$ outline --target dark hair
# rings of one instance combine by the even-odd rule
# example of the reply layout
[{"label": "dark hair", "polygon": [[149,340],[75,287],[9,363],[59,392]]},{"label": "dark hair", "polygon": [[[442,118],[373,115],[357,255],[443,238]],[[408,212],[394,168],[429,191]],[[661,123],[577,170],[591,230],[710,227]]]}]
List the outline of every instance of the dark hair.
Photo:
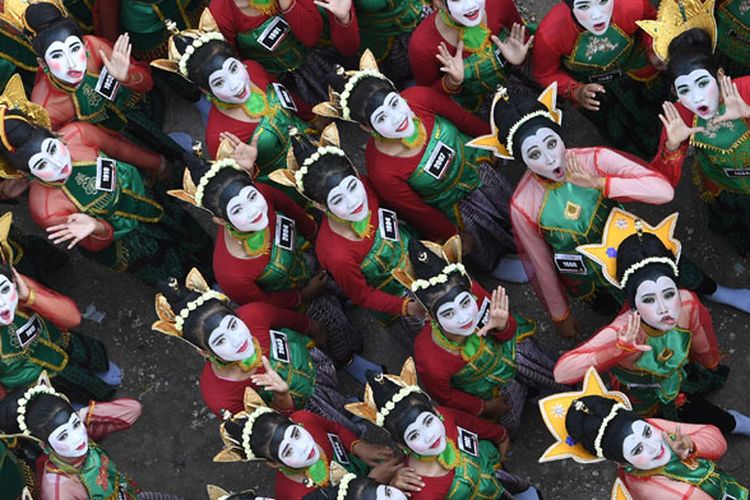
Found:
[{"label": "dark hair", "polygon": [[[366,76],[357,81],[348,98],[348,106],[353,120],[369,128],[373,128],[370,118],[375,110],[383,104],[387,95],[393,92],[399,93],[393,83],[388,80],[372,76]],[[329,84],[335,91],[339,93],[343,92],[347,81],[343,73],[343,68],[338,66],[328,76]]]},{"label": "dark hair", "polygon": [[[499,99],[494,108],[492,118],[498,130],[498,140],[507,146],[509,141],[511,128],[525,116],[536,111],[546,111],[545,107],[534,98],[526,95],[517,95],[508,99]],[[520,160],[522,156],[520,148],[525,138],[536,133],[539,128],[548,127],[560,136],[562,132],[559,125],[545,116],[536,116],[526,122],[514,132],[512,139],[513,148],[511,152],[516,159]]]},{"label": "dark hair", "polygon": [[[260,415],[254,420],[250,442],[250,447],[254,455],[272,462],[282,462],[279,455],[279,449],[285,432],[288,427],[294,425],[298,425],[287,417],[276,412],[268,412]],[[242,443],[243,439],[242,435],[247,417],[236,417],[224,422],[225,429],[235,441]]]},{"label": "dark hair", "polygon": [[[442,304],[454,300],[456,296],[465,291],[471,291],[471,282],[469,277],[460,272],[456,271],[449,274],[446,282],[431,286],[426,289],[420,289],[415,293],[419,299],[428,309],[433,318],[437,321],[437,310]],[[415,277],[419,279],[428,280],[440,274],[448,263],[429,249],[417,239],[413,238],[409,242],[409,255]]]},{"label": "dark hair", "polygon": [[[74,410],[66,400],[58,396],[43,393],[35,395],[26,405],[25,422],[32,436],[41,440],[46,443],[50,434],[58,427],[68,422]],[[30,387],[20,387],[9,394],[0,403],[0,429],[6,433],[21,433],[17,420],[19,406],[18,402]]]},{"label": "dark hair", "polygon": [[712,52],[712,43],[710,35],[700,28],[692,28],[674,38],[670,43],[668,49],[668,55],[667,73],[672,83],[679,76],[686,75],[697,69],[705,69],[716,78],[718,73],[719,65]]},{"label": "dark hair", "polygon": [[[328,193],[340,183],[345,177],[358,175],[348,157],[331,154],[327,154],[320,157],[314,164],[309,166],[304,178],[304,195],[321,204],[326,205]],[[292,149],[297,163],[301,166],[303,162],[317,151],[317,147],[310,141],[308,136],[292,128],[290,132],[292,139]]]},{"label": "dark hair", "polygon": [[[348,488],[346,493],[345,500],[377,500],[377,489],[381,484],[374,480],[367,477],[358,477],[348,482]],[[339,491],[339,486],[322,488],[315,491],[304,496],[302,500],[317,500],[336,499]]]},{"label": "dark hair", "polygon": [[[665,257],[675,261],[675,256],[670,250],[666,248],[658,237],[650,233],[646,233],[642,235],[635,234],[628,236],[620,245],[617,250],[616,265],[617,278],[620,282],[627,269],[649,257]],[[677,278],[672,267],[664,263],[655,262],[646,265],[631,274],[626,282],[625,291],[627,299],[632,308],[635,308],[635,296],[637,288],[643,281],[650,280],[656,281],[660,276],[667,276],[676,282]]]},{"label": "dark hair", "polygon": [[40,2],[30,4],[24,13],[25,23],[31,31],[27,30],[25,32],[31,39],[31,43],[38,56],[43,59],[46,49],[55,41],[63,41],[70,36],[75,36],[82,38],[83,34],[80,28],[73,19],[67,16],[62,12],[54,4],[47,2]]},{"label": "dark hair", "polygon": [[[187,66],[188,79],[204,90],[210,92],[209,78],[212,73],[220,69],[226,60],[236,56],[234,52],[227,42],[220,40],[211,40],[196,49],[192,56],[188,59]],[[173,38],[174,44],[180,53],[184,53],[185,49],[192,44],[193,38],[180,35],[175,35]]]},{"label": "dark hair", "polygon": [[[230,168],[223,168],[209,180],[208,184],[205,188],[201,205],[217,217],[228,220],[227,203],[244,188],[248,186],[255,186],[247,172]],[[212,166],[207,162],[190,153],[184,153],[183,159],[191,175],[193,182],[197,185],[202,177]]]},{"label": "dark hair", "polygon": [[[388,413],[384,421],[384,429],[390,433],[393,439],[405,446],[404,433],[408,426],[415,422],[420,413],[427,411],[436,414],[435,408],[427,395],[420,392],[413,392],[397,403],[394,409]],[[373,397],[376,407],[380,410],[389,402],[393,400],[394,396],[403,388],[384,376],[368,370],[366,376],[373,393]]]},{"label": "dark hair", "polygon": [[14,151],[9,151],[0,146],[2,153],[9,161],[14,168],[24,172],[29,173],[30,169],[28,162],[33,155],[41,151],[43,141],[48,138],[57,138],[48,129],[34,125],[28,122],[29,118],[21,112],[14,110],[5,112],[4,127],[7,140],[14,149]]},{"label": "dark hair", "polygon": [[[572,439],[580,443],[589,453],[596,455],[595,441],[603,421],[609,414],[616,401],[612,399],[599,396],[586,396],[573,401],[567,412],[565,423],[566,429]],[[626,462],[623,453],[622,444],[627,437],[633,433],[632,424],[636,421],[642,419],[635,413],[621,408],[608,424],[604,432],[601,443],[602,450],[605,458],[622,463]],[[580,410],[575,407],[580,403]]]}]

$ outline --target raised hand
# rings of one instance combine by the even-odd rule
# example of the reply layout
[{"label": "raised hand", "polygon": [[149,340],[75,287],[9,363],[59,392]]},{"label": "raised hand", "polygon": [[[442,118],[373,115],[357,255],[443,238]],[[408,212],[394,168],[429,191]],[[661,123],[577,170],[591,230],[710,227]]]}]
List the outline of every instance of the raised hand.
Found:
[{"label": "raised hand", "polygon": [[403,467],[402,458],[398,457],[394,457],[389,460],[379,463],[372,467],[372,468],[368,474],[368,477],[382,484],[389,484],[393,479],[399,469]]},{"label": "raised hand", "polygon": [[391,460],[394,458],[394,450],[388,446],[368,443],[362,441],[358,441],[352,450],[353,453],[371,467],[374,467],[383,462]]},{"label": "raised hand", "polygon": [[459,41],[455,54],[451,55],[446,44],[442,41],[438,46],[438,53],[436,57],[442,66],[440,69],[447,77],[449,86],[453,89],[458,89],[462,84],[464,80],[464,67],[462,54],[464,46],[463,41]]},{"label": "raised hand", "polygon": [[719,82],[722,98],[725,105],[725,110],[723,114],[714,118],[711,122],[716,123],[738,119],[745,119],[750,118],[750,105],[743,99],[738,90],[737,86],[730,77],[723,75],[719,77]]},{"label": "raised hand", "polygon": [[566,163],[566,177],[567,181],[581,187],[597,189],[603,191],[605,187],[606,179],[591,173],[583,168],[578,161],[577,155],[572,151],[566,151],[565,155]]},{"label": "raised hand", "polygon": [[668,443],[673,452],[682,460],[687,459],[694,450],[694,443],[690,437],[681,433],[680,425],[677,425],[674,433],[663,432],[663,437]]},{"label": "raised hand", "polygon": [[524,42],[526,35],[526,27],[515,22],[512,27],[509,35],[503,43],[496,35],[492,35],[491,39],[499,49],[506,60],[514,65],[519,65],[525,60],[530,47],[533,42],[534,36],[530,36],[528,40]]},{"label": "raised hand", "polygon": [[649,351],[653,348],[647,345],[637,343],[637,337],[640,327],[641,318],[639,312],[632,312],[629,317],[626,327],[622,329],[618,332],[617,346],[621,349],[628,351],[637,351],[644,352]]},{"label": "raised hand", "polygon": [[704,127],[689,127],[682,118],[673,103],[667,101],[663,103],[662,108],[664,113],[658,116],[663,125],[667,136],[666,146],[669,151],[676,151],[684,141],[690,138],[694,133],[703,131]]},{"label": "raised hand", "polygon": [[396,473],[390,483],[393,486],[405,492],[420,492],[425,485],[420,475],[416,473],[415,469],[408,467],[401,467]]},{"label": "raised hand", "polygon": [[426,315],[426,311],[422,305],[416,301],[410,300],[407,304],[406,310],[407,316],[420,318],[424,318]]},{"label": "raised hand", "polygon": [[66,249],[71,249],[79,242],[92,234],[97,228],[97,220],[89,215],[82,213],[76,213],[68,216],[66,223],[51,226],[46,229],[48,233],[48,237],[55,245],[63,242],[70,241]]},{"label": "raised hand", "polygon": [[335,16],[340,23],[346,25],[351,21],[351,14],[352,0],[314,0],[314,4],[328,11]]},{"label": "raised hand", "polygon": [[487,323],[477,334],[479,336],[484,336],[489,332],[493,330],[504,330],[507,326],[509,315],[509,299],[505,290],[502,286],[498,286],[492,293],[491,302],[489,312],[489,319]]},{"label": "raised hand", "polygon": [[600,103],[596,97],[597,93],[606,93],[605,89],[601,84],[593,83],[589,83],[579,87],[573,91],[574,98],[580,106],[589,111],[599,111]]},{"label": "raised hand", "polygon": [[130,58],[132,46],[131,46],[128,33],[124,33],[118,37],[113,47],[112,53],[109,58],[101,49],[99,52],[101,58],[108,71],[115,79],[124,84],[128,81],[129,77],[128,71],[130,66]]},{"label": "raised hand", "polygon": [[13,275],[13,280],[16,287],[17,292],[19,301],[23,302],[27,301],[30,295],[30,290],[27,283],[22,275],[19,274],[15,268],[16,267],[11,267]]},{"label": "raised hand", "polygon": [[232,147],[233,152],[232,157],[242,169],[247,171],[253,179],[258,171],[255,164],[258,154],[258,142],[259,134],[254,135],[250,144],[244,142],[231,132],[226,131],[220,133],[220,141],[225,143]]},{"label": "raised hand", "polygon": [[265,373],[258,373],[251,375],[251,379],[254,384],[274,393],[281,394],[287,394],[289,391],[289,386],[278,374],[271,366],[266,356],[262,356],[262,363]]}]

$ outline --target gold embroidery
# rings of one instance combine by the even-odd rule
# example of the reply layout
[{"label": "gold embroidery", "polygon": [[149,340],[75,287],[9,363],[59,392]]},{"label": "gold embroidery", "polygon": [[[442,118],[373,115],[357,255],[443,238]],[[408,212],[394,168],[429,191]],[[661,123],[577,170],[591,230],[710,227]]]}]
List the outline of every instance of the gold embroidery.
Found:
[{"label": "gold embroidery", "polygon": [[674,351],[668,348],[664,348],[659,354],[657,358],[660,362],[665,362],[669,360],[674,354]]},{"label": "gold embroidery", "polygon": [[614,43],[606,37],[594,37],[586,48],[585,56],[589,61],[593,59],[594,56],[601,52],[608,52],[613,51],[618,48],[619,42]]},{"label": "gold embroidery", "polygon": [[564,218],[571,220],[578,220],[580,217],[582,212],[582,208],[581,206],[570,201],[567,201],[566,206],[564,212]]}]

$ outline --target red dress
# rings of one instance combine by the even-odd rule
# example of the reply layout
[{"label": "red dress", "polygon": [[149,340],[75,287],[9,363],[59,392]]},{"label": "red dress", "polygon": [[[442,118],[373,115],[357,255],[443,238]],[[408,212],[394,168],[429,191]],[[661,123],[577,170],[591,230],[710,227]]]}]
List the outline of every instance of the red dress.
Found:
[{"label": "red dress", "polygon": [[[310,320],[303,314],[288,309],[284,309],[260,302],[246,304],[238,308],[234,314],[244,322],[261,347],[264,356],[269,357],[270,347],[270,338],[269,329],[274,328],[289,328],[299,332],[308,332],[311,326]],[[223,410],[228,410],[231,414],[235,414],[243,410],[243,400],[245,389],[249,387],[257,389],[250,378],[239,381],[220,378],[213,369],[210,361],[206,361],[200,379],[200,389],[204,402],[214,414],[221,418]],[[296,409],[292,407],[287,411],[291,412]],[[260,373],[264,372],[261,367]]]}]

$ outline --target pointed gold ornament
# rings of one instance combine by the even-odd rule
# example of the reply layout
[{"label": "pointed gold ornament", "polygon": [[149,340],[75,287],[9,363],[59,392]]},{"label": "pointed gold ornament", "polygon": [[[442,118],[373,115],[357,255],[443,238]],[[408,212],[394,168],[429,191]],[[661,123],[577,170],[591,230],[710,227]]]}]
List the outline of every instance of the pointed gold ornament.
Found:
[{"label": "pointed gold ornament", "polygon": [[668,61],[669,53],[668,49],[671,41],[681,34],[693,28],[698,28],[707,32],[712,39],[712,48],[715,49],[717,41],[717,25],[714,15],[715,0],[661,0],[655,21],[649,19],[636,21],[637,25],[653,38],[652,46],[654,53],[664,62]]}]

